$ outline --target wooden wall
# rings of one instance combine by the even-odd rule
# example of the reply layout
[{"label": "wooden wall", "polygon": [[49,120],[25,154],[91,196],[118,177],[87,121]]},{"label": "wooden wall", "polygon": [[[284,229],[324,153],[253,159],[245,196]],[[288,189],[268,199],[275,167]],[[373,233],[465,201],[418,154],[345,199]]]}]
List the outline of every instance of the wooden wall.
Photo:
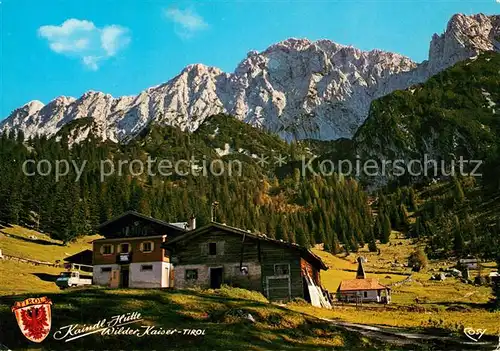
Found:
[{"label": "wooden wall", "polygon": [[[260,274],[250,274],[246,276],[239,275],[234,268],[239,265],[241,260],[244,265],[260,265],[258,259],[258,246],[255,240],[251,241],[247,239],[242,244],[243,236],[228,233],[218,230],[200,235],[192,239],[177,243],[172,254],[173,261],[176,271],[176,282],[184,277],[177,274],[183,274],[181,267],[186,266],[201,265],[198,272],[199,280],[196,285],[202,287],[210,287],[210,282],[208,272],[209,267],[224,267],[224,283],[248,289],[262,291],[261,284]],[[217,254],[213,256],[209,255],[209,251],[208,247],[209,243],[217,243]]]},{"label": "wooden wall", "polygon": [[[262,286],[267,294],[268,282],[274,280],[269,290],[269,298],[273,300],[282,300],[286,301],[297,297],[304,298],[303,283],[301,274],[300,259],[300,254],[296,249],[278,245],[269,242],[263,241],[261,242],[262,268]],[[286,279],[268,279],[266,278],[275,276],[275,264],[289,264],[290,268],[290,279],[289,283]],[[290,297],[287,289],[288,285],[290,287],[291,295]]]},{"label": "wooden wall", "polygon": [[[119,255],[119,248],[121,243],[128,243],[132,254],[132,258],[131,262],[135,263],[144,262],[153,262],[158,261],[169,262],[170,258],[165,253],[165,249],[161,248],[161,244],[164,242],[164,238],[159,237],[155,238],[139,237],[134,238],[112,239],[101,239],[93,242],[93,265],[112,264],[117,263],[117,255]],[[153,251],[149,253],[143,252],[141,250],[141,242],[151,241],[154,245]],[[113,245],[113,253],[109,255],[105,255],[101,254],[101,247],[104,245]]]},{"label": "wooden wall", "polygon": [[[268,288],[268,277],[275,277],[275,264],[288,264],[290,268],[290,279],[273,279],[270,295],[272,300],[290,300],[289,292],[291,289],[291,298],[298,297],[304,297],[299,250],[263,240],[258,240],[248,237],[243,242],[243,235],[218,229],[214,230],[185,241],[176,243],[172,257],[172,261],[176,269],[176,283],[182,278],[177,276],[183,266],[201,265],[199,270],[205,270],[211,267],[224,266],[224,283],[244,288],[261,291],[267,297]],[[249,276],[242,276],[233,268],[239,265],[241,259],[244,264],[257,264],[261,266],[261,272],[260,276],[254,274]],[[200,271],[198,275],[200,281],[198,286],[205,287],[210,284],[209,277]],[[214,256],[209,255],[208,248],[208,243],[217,243],[218,254]]]}]

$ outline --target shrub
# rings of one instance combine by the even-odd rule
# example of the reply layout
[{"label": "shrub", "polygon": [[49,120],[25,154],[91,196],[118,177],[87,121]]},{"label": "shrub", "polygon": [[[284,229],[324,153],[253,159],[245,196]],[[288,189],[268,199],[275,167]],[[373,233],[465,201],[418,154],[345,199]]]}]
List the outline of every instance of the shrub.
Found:
[{"label": "shrub", "polygon": [[422,249],[421,248],[417,248],[414,252],[412,252],[408,258],[408,263],[409,267],[411,267],[417,269],[418,271],[426,267],[428,263],[428,260],[426,255]]}]

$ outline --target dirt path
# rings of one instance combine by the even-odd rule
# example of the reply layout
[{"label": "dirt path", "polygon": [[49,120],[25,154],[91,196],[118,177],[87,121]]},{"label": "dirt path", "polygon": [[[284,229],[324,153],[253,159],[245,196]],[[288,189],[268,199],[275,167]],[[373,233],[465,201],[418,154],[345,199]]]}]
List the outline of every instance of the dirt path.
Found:
[{"label": "dirt path", "polygon": [[403,329],[368,325],[357,324],[344,322],[322,318],[324,320],[351,331],[360,333],[369,337],[393,344],[400,345],[407,345],[432,346],[432,350],[460,351],[465,350],[479,350],[500,351],[500,340],[495,340],[495,338],[489,337],[488,341],[479,341],[468,340],[464,334],[463,338],[457,336],[430,334],[432,333],[413,333]]}]

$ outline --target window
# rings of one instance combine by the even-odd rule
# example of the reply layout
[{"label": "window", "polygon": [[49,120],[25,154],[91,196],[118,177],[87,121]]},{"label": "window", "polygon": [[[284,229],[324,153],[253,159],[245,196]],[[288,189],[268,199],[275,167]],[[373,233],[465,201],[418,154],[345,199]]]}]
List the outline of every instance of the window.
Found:
[{"label": "window", "polygon": [[111,272],[111,267],[102,267],[101,269],[101,273],[110,272]]},{"label": "window", "polygon": [[185,272],[185,280],[197,280],[198,278],[198,270],[196,269],[186,269]]},{"label": "window", "polygon": [[365,299],[366,298],[368,297],[368,293],[365,291],[363,294]]},{"label": "window", "polygon": [[217,255],[217,244],[215,243],[209,243],[209,255]]},{"label": "window", "polygon": [[148,253],[153,251],[154,247],[154,243],[150,241],[146,241],[148,242],[142,242],[141,245],[141,251],[145,253]]},{"label": "window", "polygon": [[127,243],[123,243],[121,244],[120,245],[120,253],[129,253],[130,249],[130,245]]},{"label": "window", "polygon": [[113,246],[109,244],[104,244],[106,245],[101,246],[101,254],[106,255],[111,255],[113,252]]},{"label": "window", "polygon": [[275,275],[288,275],[290,270],[289,265],[290,264],[275,264],[274,267],[274,271]]},{"label": "window", "polygon": [[153,269],[153,265],[141,265],[141,271],[152,271]]}]

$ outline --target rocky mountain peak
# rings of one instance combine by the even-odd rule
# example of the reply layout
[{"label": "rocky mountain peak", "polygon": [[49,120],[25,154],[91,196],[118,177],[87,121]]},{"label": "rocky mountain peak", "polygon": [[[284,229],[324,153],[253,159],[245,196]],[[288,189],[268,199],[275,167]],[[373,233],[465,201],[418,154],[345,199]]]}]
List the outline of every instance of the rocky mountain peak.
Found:
[{"label": "rocky mountain peak", "polygon": [[[39,102],[15,111],[0,125],[0,130],[22,129],[27,137],[38,134],[54,135],[63,125],[76,119],[87,117],[93,118],[100,136],[104,139],[127,141],[152,121],[191,131],[196,130],[207,117],[220,113],[228,113],[247,123],[275,132],[286,139],[299,138],[333,139],[342,138],[351,138],[366,118],[372,101],[393,91],[405,89],[414,84],[423,82],[431,76],[460,61],[476,55],[482,51],[495,50],[500,52],[500,16],[472,15],[457,14],[451,18],[444,33],[433,37],[429,51],[429,60],[419,65],[403,55],[377,50],[363,51],[352,46],[345,46],[326,39],[312,41],[307,39],[291,38],[270,46],[262,52],[250,51],[237,67],[233,73],[225,73],[219,69],[201,64],[192,64],[183,69],[178,76],[161,85],[147,89],[136,96],[114,98],[108,94],[92,91],[87,92],[77,100],[67,97],[59,97],[44,106]],[[83,140],[77,134],[73,140]]]},{"label": "rocky mountain peak", "polygon": [[66,96],[58,96],[48,104],[45,106],[48,106],[49,104],[60,105],[66,105],[70,104],[76,100],[75,98]]},{"label": "rocky mountain peak", "polygon": [[199,63],[195,64],[191,64],[187,66],[182,70],[181,75],[186,74],[195,74],[199,75],[208,74],[219,74],[224,73],[218,68],[209,66],[202,64]]},{"label": "rocky mountain peak", "polygon": [[287,39],[272,45],[266,49],[263,53],[264,54],[278,50],[290,50],[301,51],[306,49],[310,47],[313,43],[309,39],[303,38],[302,39],[296,38],[291,38]]},{"label": "rocky mountain peak", "polygon": [[489,16],[482,14],[467,16],[463,14],[457,14],[452,17],[448,23],[446,31],[442,35],[434,34],[430,45],[429,54],[429,70],[432,75],[456,63],[485,51],[500,51],[500,15]]},{"label": "rocky mountain peak", "polygon": [[21,107],[21,109],[22,109],[28,113],[28,115],[34,114],[44,107],[44,105],[41,101],[37,100],[33,100],[29,102]]}]

